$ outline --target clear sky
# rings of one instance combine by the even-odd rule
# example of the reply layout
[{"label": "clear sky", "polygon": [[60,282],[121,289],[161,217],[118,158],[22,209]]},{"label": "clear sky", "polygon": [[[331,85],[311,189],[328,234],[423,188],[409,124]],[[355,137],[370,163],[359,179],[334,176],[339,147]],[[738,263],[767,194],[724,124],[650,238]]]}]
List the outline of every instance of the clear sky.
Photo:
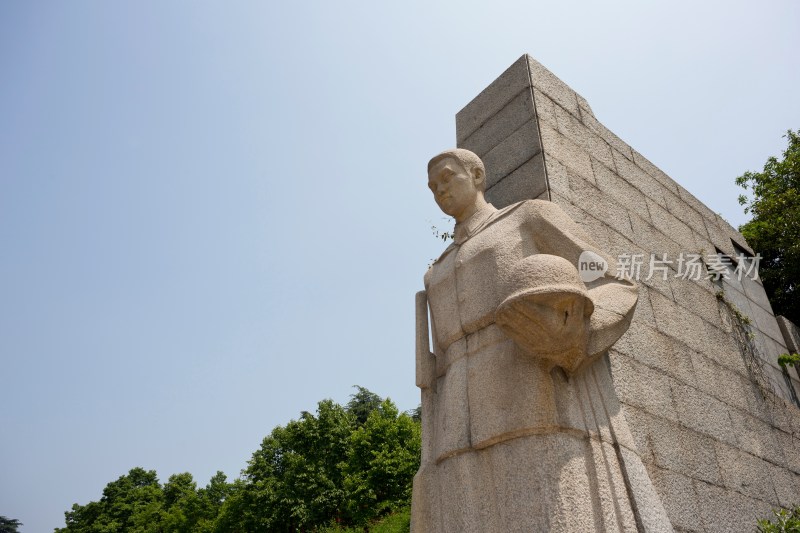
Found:
[{"label": "clear sky", "polygon": [[0,2],[0,514],[22,520],[25,532],[47,531],[60,525],[70,505],[98,499],[105,484],[136,466],[157,470],[161,479],[188,470],[204,486],[217,469],[235,478],[267,433],[327,397],[345,403],[355,383],[392,398],[402,410],[415,408],[413,299],[428,263],[443,249],[429,228],[444,223],[425,185],[428,157],[455,144],[455,114],[523,53],[529,53],[587,99],[598,119],[734,225],[744,222],[733,179],[746,170],[756,170],[785,147],[784,130],[800,127],[800,3],[795,1],[429,2],[341,2],[80,2]]}]

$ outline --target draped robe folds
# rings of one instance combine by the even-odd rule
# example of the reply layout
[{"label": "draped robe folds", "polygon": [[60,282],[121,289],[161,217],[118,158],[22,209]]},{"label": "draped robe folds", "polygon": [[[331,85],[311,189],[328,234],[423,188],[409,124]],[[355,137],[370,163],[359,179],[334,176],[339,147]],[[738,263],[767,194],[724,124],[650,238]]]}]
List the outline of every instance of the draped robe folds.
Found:
[{"label": "draped robe folds", "polygon": [[[412,532],[421,533],[672,531],[670,523],[639,456],[613,388],[606,350],[628,329],[638,294],[633,281],[615,278],[614,261],[602,253],[581,228],[554,203],[530,199],[499,210],[488,204],[456,227],[454,242],[425,274],[425,292],[417,295],[417,385],[422,389],[422,463],[413,483]],[[560,256],[576,266],[583,251],[593,251],[607,260],[610,269],[585,287],[595,309],[587,321],[589,344],[575,372],[569,372],[513,342],[495,322],[496,309],[506,296],[503,288],[515,264],[534,253]],[[433,343],[432,354],[428,345],[428,310]]]}]

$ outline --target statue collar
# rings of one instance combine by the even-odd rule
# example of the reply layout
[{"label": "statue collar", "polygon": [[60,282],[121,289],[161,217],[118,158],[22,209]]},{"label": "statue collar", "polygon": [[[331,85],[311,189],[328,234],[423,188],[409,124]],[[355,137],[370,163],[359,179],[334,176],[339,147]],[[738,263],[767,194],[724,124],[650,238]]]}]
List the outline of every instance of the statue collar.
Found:
[{"label": "statue collar", "polygon": [[492,204],[488,203],[473,214],[470,218],[463,222],[455,224],[454,235],[454,244],[459,245],[471,237],[483,228],[490,220],[497,210]]}]

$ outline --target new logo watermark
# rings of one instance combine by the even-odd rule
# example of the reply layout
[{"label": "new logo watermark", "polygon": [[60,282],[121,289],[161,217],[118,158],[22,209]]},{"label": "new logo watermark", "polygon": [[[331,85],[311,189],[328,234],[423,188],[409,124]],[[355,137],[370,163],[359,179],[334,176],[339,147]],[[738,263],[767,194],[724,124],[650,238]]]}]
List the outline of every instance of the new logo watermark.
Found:
[{"label": "new logo watermark", "polygon": [[581,280],[585,283],[588,283],[600,278],[608,271],[608,264],[605,259],[597,253],[590,251],[583,251],[579,257],[578,264],[578,269]]}]

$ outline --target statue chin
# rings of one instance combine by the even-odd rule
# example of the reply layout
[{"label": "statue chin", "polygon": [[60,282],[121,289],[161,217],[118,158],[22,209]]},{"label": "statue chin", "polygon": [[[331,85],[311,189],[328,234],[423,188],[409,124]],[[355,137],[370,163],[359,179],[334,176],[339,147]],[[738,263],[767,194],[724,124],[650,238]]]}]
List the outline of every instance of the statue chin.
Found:
[{"label": "statue chin", "polygon": [[509,295],[496,309],[496,324],[528,355],[547,360],[569,372],[576,370],[587,358],[587,347],[590,329],[589,325],[594,306],[576,269],[570,262],[560,257],[546,254],[536,254],[522,259],[512,270],[507,288]]}]

